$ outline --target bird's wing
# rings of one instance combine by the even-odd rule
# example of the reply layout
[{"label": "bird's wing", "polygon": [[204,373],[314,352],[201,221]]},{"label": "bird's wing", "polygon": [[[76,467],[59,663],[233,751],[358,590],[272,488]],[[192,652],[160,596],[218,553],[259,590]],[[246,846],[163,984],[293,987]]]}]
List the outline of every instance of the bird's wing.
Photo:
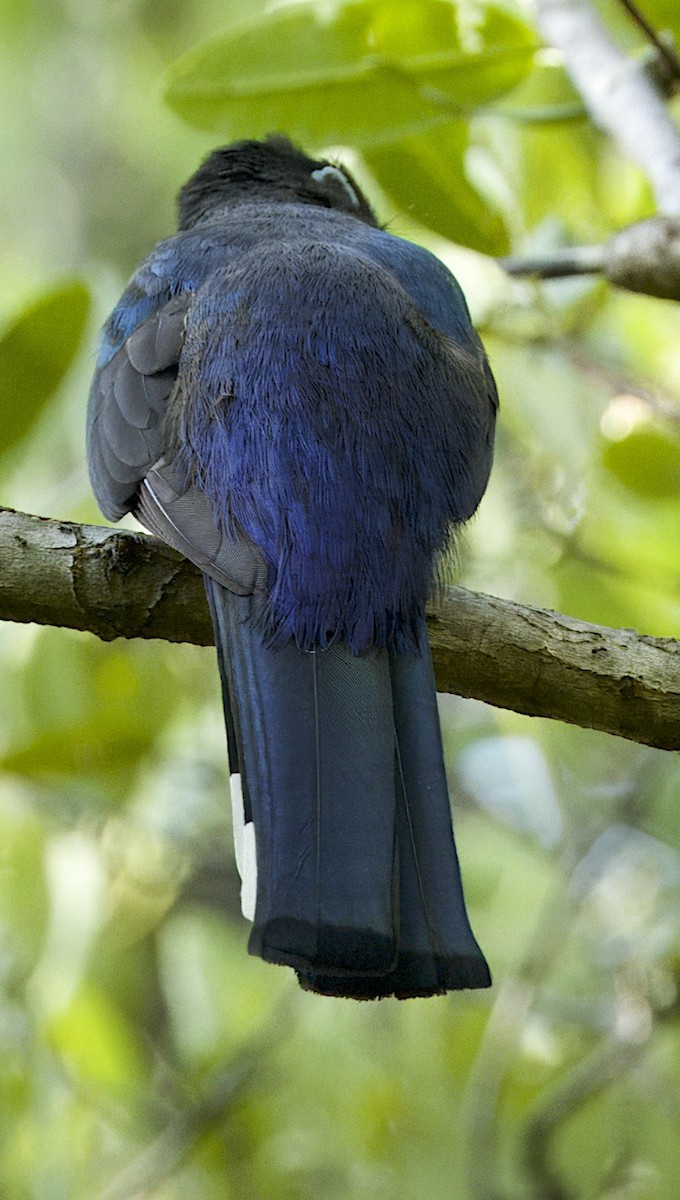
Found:
[{"label": "bird's wing", "polygon": [[155,312],[140,321],[113,356],[97,369],[92,385],[88,418],[88,458],[93,489],[103,513],[113,521],[131,511],[147,529],[183,554],[228,589],[242,595],[264,589],[268,573],[261,555],[248,537],[229,538],[217,525],[213,507],[204,492],[187,479],[186,472],[173,457],[166,458],[168,404],[175,386],[184,333],[184,323],[192,297],[186,293],[172,298]]},{"label": "bird's wing", "polygon": [[213,507],[205,493],[196,486],[187,482],[185,472],[176,461],[160,460],[151,467],[140,486],[134,514],[146,528],[188,558],[203,571],[229,590],[239,595],[249,595],[266,590],[268,571],[263,556],[251,540],[244,534],[236,538],[229,537],[217,521]]},{"label": "bird's wing", "polygon": [[100,364],[95,373],[89,397],[87,440],[88,462],[93,489],[101,510],[109,520],[118,520],[134,507],[139,486],[149,469],[163,455],[165,418],[170,395],[175,384],[188,303],[186,295],[174,298],[138,324],[112,357]]},{"label": "bird's wing", "polygon": [[92,488],[102,511],[108,519],[115,521],[133,509],[139,485],[152,465],[163,455],[166,411],[176,378],[184,336],[184,323],[194,290],[209,268],[211,257],[220,249],[213,244],[184,235],[162,241],[138,267],[103,329],[89,400],[87,424],[87,452]]}]

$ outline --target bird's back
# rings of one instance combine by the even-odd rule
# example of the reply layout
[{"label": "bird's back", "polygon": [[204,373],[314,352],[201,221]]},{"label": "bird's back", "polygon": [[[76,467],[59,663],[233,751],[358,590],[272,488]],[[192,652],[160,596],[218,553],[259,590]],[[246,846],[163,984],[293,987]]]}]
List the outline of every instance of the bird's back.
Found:
[{"label": "bird's back", "polygon": [[208,275],[190,304],[176,390],[169,415],[186,470],[209,497],[228,531],[245,531],[262,552],[272,572],[267,621],[275,640],[293,639],[303,648],[340,639],[355,651],[378,645],[416,646],[416,627],[451,526],[464,520],[475,505],[494,411],[485,396],[484,358],[433,327],[392,272],[370,260],[362,247],[295,238],[260,243]]}]

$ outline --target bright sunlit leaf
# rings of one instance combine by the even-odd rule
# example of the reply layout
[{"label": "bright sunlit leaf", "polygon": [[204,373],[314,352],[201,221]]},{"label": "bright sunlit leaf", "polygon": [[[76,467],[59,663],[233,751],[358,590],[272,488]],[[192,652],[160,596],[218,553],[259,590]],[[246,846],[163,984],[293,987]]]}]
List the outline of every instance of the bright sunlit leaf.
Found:
[{"label": "bright sunlit leaf", "polygon": [[465,157],[469,142],[467,124],[457,120],[420,134],[366,150],[364,154],[367,163],[383,191],[397,204],[428,229],[459,244],[484,253],[496,255],[507,253],[509,246],[508,236],[502,216],[474,186],[467,177]]},{"label": "bright sunlit leaf", "polygon": [[166,98],[172,109],[191,123],[229,138],[258,136],[273,130],[285,132],[310,146],[341,142],[371,144],[431,127],[458,113],[492,101],[520,81],[531,66],[536,45],[535,33],[518,17],[496,6],[470,6],[477,20],[460,27],[457,8],[444,0],[407,0],[397,5],[391,0],[364,0],[331,11],[313,3],[286,7],[196,48],[172,66],[167,79]]},{"label": "bright sunlit leaf", "polygon": [[671,498],[680,495],[680,438],[675,437],[663,430],[647,426],[635,429],[627,436],[606,444],[603,453],[603,464],[631,491],[641,496],[651,498]]}]

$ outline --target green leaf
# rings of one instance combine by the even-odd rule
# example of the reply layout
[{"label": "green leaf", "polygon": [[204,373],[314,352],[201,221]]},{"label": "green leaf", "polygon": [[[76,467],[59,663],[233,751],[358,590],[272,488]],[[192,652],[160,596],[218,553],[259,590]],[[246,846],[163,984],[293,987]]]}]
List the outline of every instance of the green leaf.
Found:
[{"label": "green leaf", "polygon": [[191,123],[230,138],[257,136],[278,129],[310,146],[346,141],[366,145],[417,132],[442,122],[451,113],[491,102],[522,79],[531,66],[536,45],[535,34],[523,21],[500,8],[472,6],[474,21],[461,28],[456,7],[445,0],[364,0],[342,6],[330,15],[324,7],[307,3],[285,8],[199,47],[175,63],[168,76],[165,96],[171,108]]},{"label": "green leaf", "polygon": [[557,213],[567,230],[578,238],[596,240],[607,227],[599,178],[598,135],[592,126],[583,121],[558,125],[527,125],[517,131],[517,198],[522,208],[526,227],[530,229],[543,220],[554,220]]},{"label": "green leaf", "polygon": [[675,39],[680,39],[680,9],[676,0],[645,0],[643,8],[644,16],[658,33],[669,32],[673,34]]},{"label": "green leaf", "polygon": [[0,27],[6,40],[17,39],[22,35],[29,20],[29,0],[3,0],[0,10]]},{"label": "green leaf", "polygon": [[563,67],[552,63],[538,62],[507,98],[500,101],[496,112],[519,123],[536,124],[548,124],[587,120],[587,113],[581,98]]},{"label": "green leaf", "polygon": [[400,207],[428,229],[459,244],[490,255],[506,254],[509,249],[509,241],[503,218],[476,189],[466,177],[465,155],[469,144],[467,124],[461,122],[450,122],[445,126],[364,151],[364,158],[383,191]]},{"label": "green leaf", "polygon": [[43,827],[19,789],[14,793],[6,785],[0,798],[0,973],[3,989],[16,987],[34,966],[42,948],[48,917],[48,900],[44,868],[45,836]]},{"label": "green leaf", "polygon": [[76,355],[82,336],[90,305],[89,293],[81,282],[74,281],[62,285],[39,298],[16,317],[0,338],[0,410],[3,415],[0,431],[0,453],[7,452],[27,434],[60,383]]},{"label": "green leaf", "polygon": [[494,115],[504,118],[493,123],[498,157],[506,166],[512,162],[511,176],[518,208],[522,210],[527,230],[546,219],[553,224],[558,213],[563,226],[579,240],[593,240],[606,235],[600,229],[606,222],[599,174],[601,158],[599,136],[588,119],[579,97],[562,67],[551,63],[537,62],[513,92],[501,100],[494,110]]},{"label": "green leaf", "polygon": [[[54,782],[74,774],[89,787],[94,775],[105,775],[109,801],[128,793],[131,773],[145,755],[168,720],[179,694],[168,665],[168,658],[151,644],[117,641],[110,645],[84,640],[60,630],[45,627],[35,638],[31,671],[27,671],[19,702],[25,718],[21,735],[0,752],[0,767],[14,775]],[[138,718],[143,709],[144,721]]]},{"label": "green leaf", "polygon": [[47,1042],[63,1059],[79,1083],[90,1084],[115,1094],[139,1086],[145,1078],[146,1070],[143,1051],[135,1031],[111,998],[91,984],[84,983],[76,993],[67,1009],[50,1020],[47,1031]]},{"label": "green leaf", "polygon": [[633,430],[627,437],[609,442],[603,452],[604,466],[633,492],[646,498],[661,499],[677,497],[680,492],[680,440],[659,429],[648,426]]},{"label": "green leaf", "polygon": [[281,974],[262,970],[262,964],[247,958],[243,925],[237,932],[215,914],[191,906],[171,914],[159,932],[160,975],[171,1025],[179,1054],[187,1064],[206,1065],[236,1050],[266,1021],[278,996],[288,982]]}]

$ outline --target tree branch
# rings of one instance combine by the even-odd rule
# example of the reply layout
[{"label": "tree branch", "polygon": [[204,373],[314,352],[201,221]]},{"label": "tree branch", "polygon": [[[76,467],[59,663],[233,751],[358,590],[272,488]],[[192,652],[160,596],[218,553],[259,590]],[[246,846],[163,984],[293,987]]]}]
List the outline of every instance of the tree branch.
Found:
[{"label": "tree branch", "polygon": [[548,279],[569,276],[601,273],[614,285],[632,291],[665,299],[680,301],[680,217],[653,217],[630,225],[619,231],[602,245],[559,248],[545,255],[523,258],[509,257],[498,260],[501,267],[510,275]]},{"label": "tree branch", "polygon": [[200,574],[189,562],[157,540],[141,533],[56,521],[0,508],[0,619],[24,623],[31,622],[92,632],[104,640],[141,637],[208,645],[214,642]]},{"label": "tree branch", "polygon": [[[680,749],[680,641],[592,625],[555,613],[456,588],[446,588],[428,619],[438,689],[531,715],[549,717],[665,749]],[[199,571],[173,551],[147,535],[51,520],[0,508],[0,620],[53,625],[88,631],[105,640],[139,637],[212,645],[213,637]]]},{"label": "tree branch", "polygon": [[[653,186],[660,215],[634,224],[618,232],[603,245],[563,248],[539,257],[500,259],[500,264],[510,275],[549,279],[573,275],[602,273],[612,284],[636,292],[666,299],[680,300],[680,132],[644,64],[627,57],[615,44],[589,0],[537,0],[537,20],[544,38],[563,55],[565,67],[594,122],[614,139],[624,154],[640,167]],[[656,38],[655,44],[664,55],[667,68],[677,74],[678,58]],[[628,11],[641,19],[636,7],[623,0]],[[649,37],[655,32],[650,27],[645,29]]]},{"label": "tree branch", "polygon": [[522,258],[512,256],[498,259],[499,265],[509,274],[515,276],[530,276],[547,279],[578,275],[597,274],[605,270],[605,247],[599,244],[589,246],[559,247],[549,253]]}]

